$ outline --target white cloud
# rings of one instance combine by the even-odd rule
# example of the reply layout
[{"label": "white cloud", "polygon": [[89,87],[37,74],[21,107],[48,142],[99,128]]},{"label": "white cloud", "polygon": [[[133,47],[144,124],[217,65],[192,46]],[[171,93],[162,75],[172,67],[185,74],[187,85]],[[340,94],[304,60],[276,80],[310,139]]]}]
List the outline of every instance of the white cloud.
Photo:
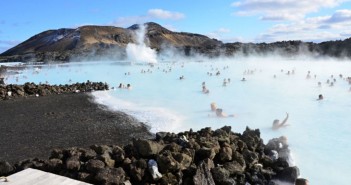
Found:
[{"label": "white cloud", "polygon": [[315,41],[317,42],[329,40],[334,40],[345,39],[351,35],[351,10],[337,10],[333,15],[305,18],[301,20],[283,24],[277,24],[272,27],[265,32],[260,35],[256,38],[256,42],[269,42],[285,40],[294,40]]},{"label": "white cloud", "polygon": [[177,12],[171,12],[166,10],[160,9],[152,9],[148,10],[148,16],[149,16],[153,18],[164,19],[177,20],[182,19],[186,16],[184,14]]},{"label": "white cloud", "polygon": [[126,27],[130,26],[134,24],[139,24],[159,19],[166,20],[170,20],[174,21],[179,20],[185,18],[185,15],[181,13],[177,12],[171,12],[166,10],[160,9],[151,9],[149,10],[148,10],[146,15],[135,16],[121,17],[118,18],[111,23],[111,24],[115,26]]},{"label": "white cloud", "polygon": [[297,20],[305,17],[305,15],[309,13],[316,12],[322,8],[332,8],[337,6],[344,2],[348,1],[350,0],[297,0],[299,1],[293,0],[240,0],[231,4],[232,6],[237,8],[239,10],[234,14],[242,16],[246,16],[259,15],[261,20],[272,20],[276,21],[287,20]]}]

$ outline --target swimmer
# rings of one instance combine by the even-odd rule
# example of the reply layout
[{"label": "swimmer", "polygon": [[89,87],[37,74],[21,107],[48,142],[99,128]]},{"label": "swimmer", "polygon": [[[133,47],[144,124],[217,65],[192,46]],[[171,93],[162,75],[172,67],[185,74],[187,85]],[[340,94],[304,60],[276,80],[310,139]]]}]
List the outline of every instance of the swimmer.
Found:
[{"label": "swimmer", "polygon": [[311,78],[310,74],[307,74],[306,77],[306,79],[310,79]]},{"label": "swimmer", "polygon": [[318,82],[318,86],[321,87],[322,83],[320,82]]},{"label": "swimmer", "polygon": [[129,90],[133,89],[132,88],[130,84],[129,85],[128,83],[126,88]]},{"label": "swimmer", "polygon": [[209,92],[209,90],[205,87],[207,86],[202,86],[202,91],[204,94],[208,94]]},{"label": "swimmer", "polygon": [[216,112],[217,117],[234,117],[234,114],[228,115],[222,111],[224,110],[219,108],[218,108],[217,107]]},{"label": "swimmer", "polygon": [[246,81],[245,77],[244,79],[243,77],[241,81]]},{"label": "swimmer", "polygon": [[216,103],[214,102],[213,101],[210,105],[211,107],[211,111],[216,111],[217,107]]},{"label": "swimmer", "polygon": [[118,87],[119,88],[123,88],[123,84],[121,82]]},{"label": "swimmer", "polygon": [[286,117],[280,124],[279,121],[280,120],[276,119],[273,121],[272,129],[275,130],[276,130],[284,126],[288,126],[284,124],[287,122],[289,115],[290,114],[286,113]]},{"label": "swimmer", "polygon": [[223,85],[224,86],[228,85],[227,84],[226,78],[225,80],[224,78]]},{"label": "swimmer", "polygon": [[316,100],[320,101],[318,100],[323,100],[324,98],[322,94],[319,94],[318,99]]}]

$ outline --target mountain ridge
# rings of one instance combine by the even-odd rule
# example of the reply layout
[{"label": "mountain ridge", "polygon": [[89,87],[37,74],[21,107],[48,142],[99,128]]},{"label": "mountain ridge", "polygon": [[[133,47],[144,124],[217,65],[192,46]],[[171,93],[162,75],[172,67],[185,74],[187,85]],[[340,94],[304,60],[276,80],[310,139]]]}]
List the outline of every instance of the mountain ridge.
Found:
[{"label": "mountain ridge", "polygon": [[[94,59],[106,56],[110,59],[122,59],[126,57],[125,48],[130,43],[136,43],[135,33],[141,25],[135,24],[127,28],[116,27],[112,26],[102,26],[88,25],[75,28],[64,28],[44,31],[31,37],[25,41],[10,49],[0,54],[0,61],[4,62],[17,61],[39,61],[43,62],[48,61],[65,61],[76,60],[88,58]],[[146,27],[146,42],[149,47],[156,50],[159,53],[170,48],[174,48],[181,54],[188,56],[196,54],[200,54],[211,57],[244,55],[245,56],[253,54],[260,55],[278,54],[285,56],[290,56],[303,54],[307,54],[315,56],[343,57],[351,58],[351,38],[337,41],[328,41],[320,43],[297,41],[283,41],[268,43],[242,43],[238,42],[230,43],[226,43],[200,34],[184,32],[176,32],[169,30],[154,22],[149,22],[144,24]]]}]

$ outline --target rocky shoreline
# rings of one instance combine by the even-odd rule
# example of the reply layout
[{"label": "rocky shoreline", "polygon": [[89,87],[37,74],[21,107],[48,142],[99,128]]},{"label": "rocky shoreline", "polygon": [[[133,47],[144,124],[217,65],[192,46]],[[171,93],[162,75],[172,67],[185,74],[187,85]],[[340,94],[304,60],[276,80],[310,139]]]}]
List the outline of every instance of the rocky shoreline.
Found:
[{"label": "rocky shoreline", "polygon": [[[93,82],[87,81],[87,82],[71,84],[70,85],[66,84],[67,85],[56,85],[40,84],[30,83],[28,82],[23,85],[10,84],[8,85],[2,84],[0,83],[0,101],[3,100],[11,99],[20,97],[37,96],[45,96],[53,94],[74,93],[85,92],[89,92],[97,90],[108,90],[109,86],[105,83],[101,82]],[[0,82],[3,82],[0,78]]]},{"label": "rocky shoreline", "polygon": [[47,152],[56,147],[88,147],[94,144],[114,144],[117,140],[120,145],[129,143],[132,138],[148,138],[152,136],[147,126],[134,118],[122,112],[114,112],[110,111],[104,106],[96,104],[89,92],[97,90],[108,90],[108,85],[101,82],[89,82],[67,85],[52,85],[28,83],[21,85],[0,85],[0,160],[5,160],[13,162],[27,158],[39,157],[44,158],[48,156]]},{"label": "rocky shoreline", "polygon": [[[110,112],[105,108],[92,103],[88,94],[79,92],[87,92],[95,90],[108,90],[108,85],[101,82],[88,82],[68,85],[54,85],[27,83],[23,85],[0,85],[0,110],[1,118],[0,127],[2,131],[0,142],[0,176],[6,176],[27,168],[33,168],[65,176],[94,184],[192,184],[196,185],[205,184],[268,184],[273,185],[282,182],[293,184],[299,175],[299,169],[290,163],[290,151],[285,137],[276,138],[271,140],[265,145],[260,137],[260,131],[247,128],[242,134],[233,132],[229,126],[214,130],[210,128],[205,128],[195,132],[191,130],[177,134],[162,132],[157,133],[155,138],[151,139],[147,127],[124,113]],[[49,160],[44,153],[52,149]]]},{"label": "rocky shoreline", "polygon": [[242,134],[232,132],[228,125],[220,129],[214,130],[208,127],[194,133],[192,130],[176,134],[163,132],[157,133],[155,139],[133,139],[132,143],[123,146],[113,145],[93,145],[89,148],[57,148],[52,151],[49,159],[29,159],[18,162],[14,165],[4,161],[0,162],[0,175],[8,175],[29,168],[33,168],[65,176],[94,184],[193,184],[197,185],[204,184],[268,184],[273,185],[277,182],[285,182],[293,184],[299,175],[299,169],[295,166],[289,166],[288,157],[289,149],[285,137],[271,139],[266,146],[260,136],[260,131],[247,128]]}]

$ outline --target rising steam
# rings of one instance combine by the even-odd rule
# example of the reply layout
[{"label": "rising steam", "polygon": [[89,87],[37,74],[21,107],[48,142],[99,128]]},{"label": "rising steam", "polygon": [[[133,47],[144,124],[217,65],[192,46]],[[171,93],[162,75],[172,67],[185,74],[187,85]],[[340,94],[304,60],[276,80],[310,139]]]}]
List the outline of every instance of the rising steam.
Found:
[{"label": "rising steam", "polygon": [[146,45],[144,41],[145,41],[145,33],[146,27],[144,24],[140,24],[139,27],[139,28],[136,32],[136,43],[130,43],[128,44],[126,49],[128,60],[132,63],[157,63],[157,55],[156,51],[147,46]]}]

